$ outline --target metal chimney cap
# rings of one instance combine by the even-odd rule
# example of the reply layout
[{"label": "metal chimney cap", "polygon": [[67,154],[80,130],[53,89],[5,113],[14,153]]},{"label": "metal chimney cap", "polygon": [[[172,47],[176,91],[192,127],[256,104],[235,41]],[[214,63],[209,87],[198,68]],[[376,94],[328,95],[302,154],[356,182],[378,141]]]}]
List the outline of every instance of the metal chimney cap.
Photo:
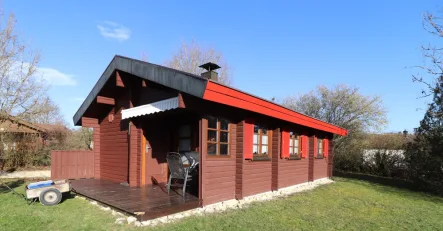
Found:
[{"label": "metal chimney cap", "polygon": [[211,62],[207,62],[209,63],[206,63],[198,67],[206,69],[208,71],[213,71],[220,68],[221,67],[216,64]]}]

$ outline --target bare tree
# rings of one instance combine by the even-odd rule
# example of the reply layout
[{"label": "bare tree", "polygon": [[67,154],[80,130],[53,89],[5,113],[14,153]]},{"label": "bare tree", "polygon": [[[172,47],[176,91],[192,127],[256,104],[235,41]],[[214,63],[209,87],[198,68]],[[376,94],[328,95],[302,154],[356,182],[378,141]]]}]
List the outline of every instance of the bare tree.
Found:
[{"label": "bare tree", "polygon": [[232,85],[232,70],[226,61],[222,53],[218,51],[212,47],[204,47],[199,44],[194,40],[190,43],[183,42],[179,50],[173,55],[171,59],[166,61],[166,66],[176,69],[195,74],[200,75],[204,70],[198,66],[208,62],[212,62],[217,64],[222,68],[218,71],[219,75],[219,82],[228,85]]},{"label": "bare tree", "polygon": [[39,61],[39,53],[30,49],[19,37],[15,31],[16,21],[14,14],[10,14],[5,22],[3,15],[0,18],[0,115],[3,119],[7,116],[12,115],[20,119],[28,119],[37,117],[43,115],[47,115],[52,112],[55,106],[51,101],[47,94],[48,86],[39,75],[37,66]]},{"label": "bare tree", "polygon": [[[435,86],[436,79],[443,75],[443,48],[441,45],[430,44],[426,45],[422,45],[421,48],[423,56],[425,60],[424,64],[416,67],[424,71],[424,73],[420,73],[412,76],[413,81],[421,83],[425,86],[422,90],[422,97],[426,97],[434,95],[435,90]],[[443,18],[436,15],[430,12],[426,12],[423,16],[423,26],[425,30],[429,33],[433,35],[438,39],[443,39]]]},{"label": "bare tree", "polygon": [[[334,136],[334,163],[338,165],[342,160],[347,164],[354,164],[358,161],[362,160],[361,152],[363,147],[361,140],[365,133],[379,130],[387,123],[386,114],[381,98],[377,96],[366,96],[361,94],[358,88],[345,85],[339,85],[333,88],[328,88],[324,86],[318,86],[317,89],[306,94],[295,96],[290,96],[283,99],[282,104],[287,107],[307,115],[344,128],[348,130],[348,135],[344,137],[338,136]],[[351,151],[356,155],[350,155]]]}]

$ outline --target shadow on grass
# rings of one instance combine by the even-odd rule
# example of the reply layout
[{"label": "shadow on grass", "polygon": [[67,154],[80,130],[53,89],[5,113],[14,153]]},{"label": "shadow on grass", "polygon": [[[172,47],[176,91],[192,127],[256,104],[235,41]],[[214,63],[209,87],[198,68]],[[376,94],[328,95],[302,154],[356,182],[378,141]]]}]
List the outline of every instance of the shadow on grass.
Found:
[{"label": "shadow on grass", "polygon": [[[12,191],[7,187],[14,189],[18,187],[19,187],[25,183],[26,182],[22,179],[18,179],[16,180],[5,182],[3,180],[0,184],[0,193],[8,193]],[[3,183],[7,185],[8,187],[2,184],[1,183]]]},{"label": "shadow on grass", "polygon": [[65,192],[67,193],[62,193],[62,200],[59,202],[62,203],[66,200],[75,198],[75,194],[72,192]]},{"label": "shadow on grass", "polygon": [[[443,195],[441,191],[430,189],[423,185],[406,180],[391,178],[377,176],[358,173],[354,173],[334,171],[334,177],[340,177],[346,179],[350,179],[359,180],[371,183],[389,187],[377,187],[373,189],[385,192],[399,192],[399,190],[417,192],[421,194],[412,194],[410,193],[406,196],[413,197],[417,199],[423,199],[434,202],[443,203]],[[434,197],[439,196],[440,198]],[[424,193],[426,195],[424,198]]]}]

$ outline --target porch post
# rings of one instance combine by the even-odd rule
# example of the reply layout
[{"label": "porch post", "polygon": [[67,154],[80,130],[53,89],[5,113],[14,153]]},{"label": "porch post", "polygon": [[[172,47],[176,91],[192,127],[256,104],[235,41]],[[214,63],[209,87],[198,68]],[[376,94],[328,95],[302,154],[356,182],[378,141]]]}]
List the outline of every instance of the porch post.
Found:
[{"label": "porch post", "polygon": [[130,187],[134,187],[142,185],[141,184],[141,176],[140,172],[141,168],[140,169],[141,161],[141,138],[140,140],[141,129],[137,128],[132,122],[130,122],[129,127],[129,133],[130,131],[129,138],[129,183]]},{"label": "porch post", "polygon": [[334,146],[333,141],[333,136],[331,136],[330,135],[328,145],[329,143],[328,152],[328,158],[327,156],[328,164],[327,175],[330,179],[333,175],[333,150]]},{"label": "porch post", "polygon": [[272,171],[271,186],[271,190],[276,192],[279,188],[279,165],[281,154],[281,132],[280,128],[277,128],[273,130],[272,135],[272,140],[271,145],[272,149]]},{"label": "porch post", "polygon": [[314,160],[315,162],[314,155],[314,135],[310,135],[308,141],[309,139],[309,157],[308,155],[309,161],[308,177],[308,181],[310,182],[314,181]]},{"label": "porch post", "polygon": [[206,179],[205,168],[207,152],[207,143],[205,142],[207,139],[207,128],[208,124],[207,119],[203,118],[201,118],[199,122],[199,152],[200,156],[199,173],[199,198],[202,202],[203,207],[204,206],[205,190],[205,183]]}]

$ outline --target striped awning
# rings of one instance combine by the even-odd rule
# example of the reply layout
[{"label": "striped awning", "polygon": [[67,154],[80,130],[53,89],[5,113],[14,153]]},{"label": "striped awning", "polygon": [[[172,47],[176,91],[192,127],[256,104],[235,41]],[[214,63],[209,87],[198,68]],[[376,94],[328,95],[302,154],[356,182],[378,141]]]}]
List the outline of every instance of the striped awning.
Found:
[{"label": "striped awning", "polygon": [[179,101],[178,97],[168,99],[159,101],[149,104],[139,106],[127,109],[121,111],[122,115],[122,119],[126,119],[155,113],[164,111],[174,109],[179,107]]}]

